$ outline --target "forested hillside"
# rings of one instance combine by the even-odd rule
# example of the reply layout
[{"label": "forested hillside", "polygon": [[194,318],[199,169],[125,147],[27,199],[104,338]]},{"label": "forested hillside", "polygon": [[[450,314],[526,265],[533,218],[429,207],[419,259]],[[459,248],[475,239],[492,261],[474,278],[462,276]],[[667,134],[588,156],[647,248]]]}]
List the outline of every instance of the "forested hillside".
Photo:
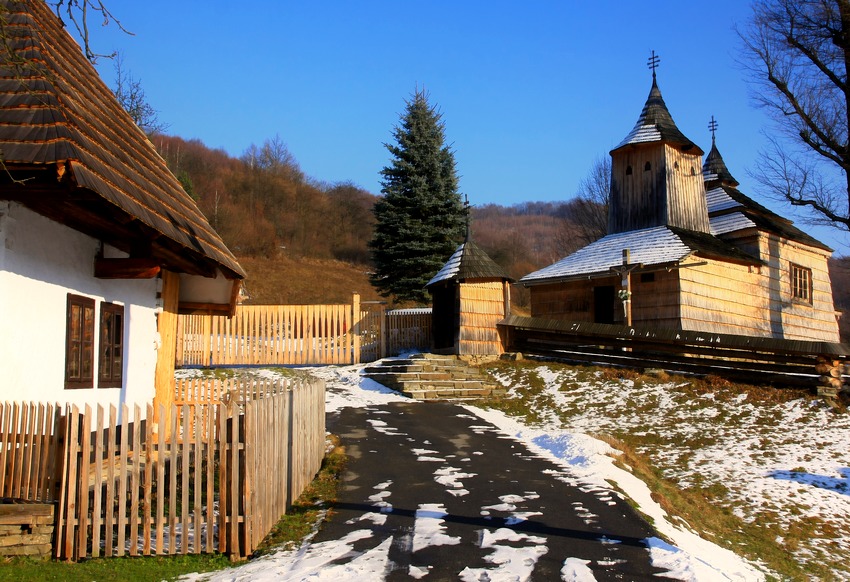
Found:
[{"label": "forested hillside", "polygon": [[[241,260],[249,275],[246,284],[251,303],[295,303],[340,302],[356,290],[366,299],[377,299],[368,281],[370,258],[367,246],[374,222],[371,210],[377,196],[350,183],[329,184],[305,175],[283,142],[277,138],[268,140],[261,146],[252,146],[238,159],[221,150],[210,149],[199,141],[167,136],[154,136],[152,142],[226,243]],[[477,243],[516,278],[552,262],[584,244],[575,226],[575,203],[525,203],[509,207],[492,204],[472,208],[472,236]],[[525,294],[520,289],[514,296],[521,306]]]}]

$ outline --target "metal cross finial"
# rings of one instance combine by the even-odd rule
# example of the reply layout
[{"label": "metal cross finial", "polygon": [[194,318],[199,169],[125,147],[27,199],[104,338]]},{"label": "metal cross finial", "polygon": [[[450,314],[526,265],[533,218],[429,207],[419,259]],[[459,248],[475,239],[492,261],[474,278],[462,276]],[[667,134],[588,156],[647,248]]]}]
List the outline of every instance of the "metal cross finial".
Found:
[{"label": "metal cross finial", "polygon": [[656,69],[658,68],[660,61],[660,57],[656,55],[655,50],[651,50],[651,55],[647,62],[648,67],[652,70],[653,81],[656,77]]},{"label": "metal cross finial", "polygon": [[715,119],[713,115],[712,116],[708,127],[711,132],[712,136],[712,143],[714,146],[715,140],[715,134],[718,127],[718,124]]}]

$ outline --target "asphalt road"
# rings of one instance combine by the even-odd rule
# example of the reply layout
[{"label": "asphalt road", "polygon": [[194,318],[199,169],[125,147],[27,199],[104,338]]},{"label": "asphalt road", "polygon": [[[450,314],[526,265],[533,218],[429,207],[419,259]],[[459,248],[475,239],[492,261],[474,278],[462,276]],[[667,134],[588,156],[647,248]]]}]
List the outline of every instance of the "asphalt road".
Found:
[{"label": "asphalt road", "polygon": [[401,403],[363,408],[345,408],[328,418],[328,429],[339,436],[350,457],[338,505],[313,542],[337,540],[356,530],[370,529],[372,533],[355,542],[349,558],[389,544],[386,580],[495,580],[520,579],[543,580],[579,579],[589,569],[596,580],[648,580],[663,571],[653,567],[644,540],[657,534],[618,494],[578,483],[563,468],[530,452],[525,446],[459,406],[446,403]]}]

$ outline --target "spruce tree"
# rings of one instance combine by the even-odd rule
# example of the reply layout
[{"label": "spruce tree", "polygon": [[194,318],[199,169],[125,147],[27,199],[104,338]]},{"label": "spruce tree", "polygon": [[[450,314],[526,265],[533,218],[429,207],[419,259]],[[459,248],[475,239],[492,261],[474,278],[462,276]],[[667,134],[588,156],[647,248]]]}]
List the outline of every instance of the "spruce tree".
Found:
[{"label": "spruce tree", "polygon": [[428,294],[424,287],[455,250],[464,235],[467,209],[461,200],[453,150],[444,144],[444,125],[436,108],[431,106],[424,91],[417,90],[406,104],[406,110],[393,132],[396,144],[384,144],[393,157],[390,164],[382,170],[382,196],[373,207],[376,220],[374,237],[369,244],[375,268],[371,281],[382,296],[391,296],[398,302],[427,303]]}]

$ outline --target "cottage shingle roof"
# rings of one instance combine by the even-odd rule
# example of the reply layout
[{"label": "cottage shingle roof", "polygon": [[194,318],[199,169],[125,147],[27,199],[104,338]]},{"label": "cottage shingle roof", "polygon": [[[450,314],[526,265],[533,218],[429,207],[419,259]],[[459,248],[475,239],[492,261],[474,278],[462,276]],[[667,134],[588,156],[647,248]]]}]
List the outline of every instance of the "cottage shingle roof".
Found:
[{"label": "cottage shingle roof", "polygon": [[611,268],[622,265],[624,248],[630,250],[630,264],[642,264],[645,268],[680,263],[692,255],[717,258],[753,264],[759,262],[755,258],[710,235],[668,227],[662,226],[608,235],[549,266],[522,277],[520,283],[532,285],[572,279],[577,279],[611,274]]},{"label": "cottage shingle roof", "polygon": [[246,273],[171,172],[142,131],[126,113],[58,19],[42,0],[2,1],[5,20],[3,28],[9,46],[0,50],[0,148],[6,168],[17,178],[42,174],[21,186],[4,182],[2,196],[18,200],[39,212],[129,251],[143,240],[154,248],[148,251],[168,266],[197,267],[197,271],[210,277],[218,267],[230,278],[242,278]]},{"label": "cottage shingle roof", "polygon": [[467,241],[460,245],[441,269],[428,283],[426,287],[448,281],[463,281],[473,279],[502,279],[512,281],[512,278],[481,249],[471,241]]},{"label": "cottage shingle roof", "polygon": [[637,122],[631,131],[612,151],[628,146],[652,142],[664,142],[677,145],[681,150],[688,150],[700,155],[703,153],[701,149],[684,135],[677,127],[663,99],[654,76],[649,95]]}]

